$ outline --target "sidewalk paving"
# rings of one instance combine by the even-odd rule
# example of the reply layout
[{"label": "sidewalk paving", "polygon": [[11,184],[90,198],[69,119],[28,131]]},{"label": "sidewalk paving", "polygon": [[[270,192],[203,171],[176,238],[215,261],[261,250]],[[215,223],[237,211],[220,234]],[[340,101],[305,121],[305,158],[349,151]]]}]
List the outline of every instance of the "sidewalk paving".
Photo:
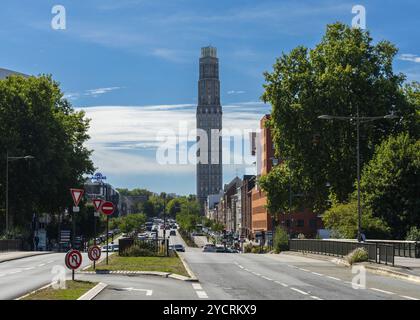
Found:
[{"label": "sidewalk paving", "polygon": [[[420,283],[420,259],[399,257],[395,257],[394,266],[382,264],[378,264],[369,262],[364,262],[360,264],[363,265],[368,269],[373,272],[374,272],[405,279]],[[287,251],[280,254],[283,254],[305,256],[305,257],[314,259],[331,261],[331,262],[342,265],[348,265],[346,261],[339,257],[324,255],[310,253],[306,253],[291,251]]]},{"label": "sidewalk paving", "polygon": [[12,251],[10,252],[0,252],[0,263],[15,260],[34,256],[48,254],[52,253],[54,252],[46,251]]}]

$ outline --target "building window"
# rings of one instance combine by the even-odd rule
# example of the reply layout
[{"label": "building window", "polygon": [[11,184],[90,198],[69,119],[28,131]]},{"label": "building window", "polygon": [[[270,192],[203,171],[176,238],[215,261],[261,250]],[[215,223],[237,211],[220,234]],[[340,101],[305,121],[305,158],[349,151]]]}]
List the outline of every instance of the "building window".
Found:
[{"label": "building window", "polygon": [[316,221],[317,223],[316,219],[311,219],[309,222],[310,226],[312,229],[316,229],[317,225]]},{"label": "building window", "polygon": [[298,220],[297,221],[297,227],[304,227],[304,220],[300,219]]}]

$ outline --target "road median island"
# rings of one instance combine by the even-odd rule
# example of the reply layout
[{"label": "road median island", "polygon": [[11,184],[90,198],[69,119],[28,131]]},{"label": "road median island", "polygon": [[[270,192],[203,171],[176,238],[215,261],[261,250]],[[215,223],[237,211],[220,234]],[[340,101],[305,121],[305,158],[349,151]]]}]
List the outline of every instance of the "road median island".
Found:
[{"label": "road median island", "polygon": [[52,284],[51,284],[28,294],[18,299],[20,300],[77,300],[88,292],[92,289],[97,286],[97,283],[93,282],[74,280],[76,281],[68,280],[66,283],[66,288],[62,289],[58,288],[56,290]]},{"label": "road median island", "polygon": [[94,271],[99,274],[113,273],[146,274],[148,273],[157,275],[162,274],[177,274],[185,277],[189,277],[189,275],[181,260],[178,256],[162,257],[123,257],[116,254],[109,257],[109,263],[107,266],[105,261],[102,261],[96,265],[96,270],[94,270],[92,266],[84,271],[90,272]]}]

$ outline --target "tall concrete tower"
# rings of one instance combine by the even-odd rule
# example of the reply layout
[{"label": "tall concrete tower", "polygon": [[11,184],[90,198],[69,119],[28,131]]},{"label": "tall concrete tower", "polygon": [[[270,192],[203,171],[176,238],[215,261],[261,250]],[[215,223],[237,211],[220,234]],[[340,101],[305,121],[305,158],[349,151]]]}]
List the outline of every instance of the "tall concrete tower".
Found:
[{"label": "tall concrete tower", "polygon": [[217,194],[222,188],[222,138],[220,134],[222,127],[222,109],[220,101],[219,61],[218,61],[216,48],[209,46],[201,49],[201,55],[199,63],[198,102],[196,115],[197,127],[197,140],[198,144],[197,157],[197,197],[202,207],[209,194]]}]

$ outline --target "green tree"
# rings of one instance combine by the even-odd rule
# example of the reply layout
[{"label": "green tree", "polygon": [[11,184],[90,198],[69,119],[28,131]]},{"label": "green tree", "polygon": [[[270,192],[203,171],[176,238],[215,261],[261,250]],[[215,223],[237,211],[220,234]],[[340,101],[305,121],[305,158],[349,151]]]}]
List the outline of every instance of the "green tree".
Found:
[{"label": "green tree", "polygon": [[[332,230],[334,237],[338,238],[355,239],[357,235],[358,223],[357,200],[353,199],[348,203],[335,203],[330,209],[326,211],[322,217],[325,227]],[[372,211],[368,208],[363,208],[362,221],[362,232],[365,232],[367,238],[388,238],[390,233],[390,229],[384,221],[372,215]]]},{"label": "green tree", "polygon": [[274,250],[276,253],[280,253],[280,252],[288,249],[288,235],[286,230],[282,227],[277,227],[275,231],[273,242],[274,242]]},{"label": "green tree", "polygon": [[[361,156],[362,166],[372,158],[374,149],[387,135],[405,131],[418,132],[418,124],[413,117],[415,106],[407,97],[402,86],[405,76],[394,73],[392,65],[397,49],[390,42],[382,41],[374,44],[368,32],[338,23],[328,26],[322,41],[312,50],[302,47],[298,47],[277,59],[272,72],[265,74],[265,90],[262,99],[273,107],[269,124],[272,130],[277,156],[288,161],[300,186],[300,191],[307,197],[295,199],[320,213],[327,207],[328,193],[333,192],[341,202],[346,201],[352,192],[356,175],[356,132],[354,124],[347,121],[328,121],[317,119],[324,114],[349,116],[356,115],[357,108],[361,116],[373,116],[384,115],[392,112],[401,117],[401,121],[384,120],[371,123],[364,123],[361,128]],[[269,198],[278,197],[274,202],[283,201],[273,206],[282,208],[286,207],[284,196],[271,194],[275,188],[267,188]],[[279,180],[279,185],[284,186],[284,178],[273,172]],[[328,181],[331,186],[330,190],[324,186]]]},{"label": "green tree", "polygon": [[26,228],[34,212],[55,214],[72,205],[69,189],[73,187],[79,187],[83,185],[83,175],[93,173],[93,164],[90,159],[91,151],[86,148],[84,144],[88,139],[89,120],[85,118],[84,111],[75,111],[68,101],[64,99],[58,83],[49,76],[31,77],[12,76],[0,81],[0,146],[0,179],[3,190],[0,194],[0,202],[4,204],[5,184],[5,166],[6,150],[10,156],[32,155],[36,159],[29,161],[21,161],[11,162],[9,168],[9,214],[13,225]]},{"label": "green tree", "polygon": [[390,137],[386,140],[378,147],[372,160],[367,164],[363,170],[361,178],[361,184],[362,198],[365,205],[370,207],[374,215],[384,220],[391,227],[392,235],[395,239],[404,239],[411,226],[420,226],[420,199],[419,195],[420,185],[420,140],[411,138],[407,132],[399,135]]}]

